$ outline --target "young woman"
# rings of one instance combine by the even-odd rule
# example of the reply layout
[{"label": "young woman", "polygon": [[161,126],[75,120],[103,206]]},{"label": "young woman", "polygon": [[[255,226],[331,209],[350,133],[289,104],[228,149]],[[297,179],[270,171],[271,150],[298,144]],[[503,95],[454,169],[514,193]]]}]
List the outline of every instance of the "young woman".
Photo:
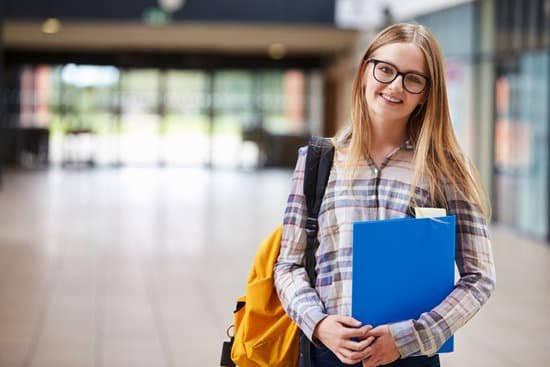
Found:
[{"label": "young woman", "polygon": [[[311,286],[304,267],[306,209],[303,192],[303,183],[306,148],[301,148],[284,219],[282,246],[275,270],[275,285],[285,310],[314,344],[311,360],[315,367],[353,365],[371,367],[383,365],[400,366],[440,366],[436,350],[473,316],[488,299],[495,286],[495,271],[487,228],[490,205],[477,173],[458,145],[450,119],[442,55],[436,39],[425,27],[415,24],[397,24],[387,28],[377,35],[368,47],[361,61],[353,86],[351,125],[334,138],[335,157],[318,219],[319,224],[315,290]],[[451,294],[438,306],[420,315],[418,319],[377,326],[363,325],[351,317],[352,239],[352,223],[360,221],[412,216],[413,207],[445,207],[449,215],[456,215],[456,263],[461,276]],[[382,275],[372,281],[385,282]]]}]

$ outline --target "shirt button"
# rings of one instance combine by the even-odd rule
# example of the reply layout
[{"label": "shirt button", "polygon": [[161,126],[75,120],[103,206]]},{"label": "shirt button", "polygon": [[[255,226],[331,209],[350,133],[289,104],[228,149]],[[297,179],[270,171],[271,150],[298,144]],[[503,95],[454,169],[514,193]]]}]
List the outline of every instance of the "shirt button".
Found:
[{"label": "shirt button", "polygon": [[371,195],[370,194],[369,199],[374,200],[376,199],[376,195]]},{"label": "shirt button", "polygon": [[375,175],[378,175],[379,171],[377,168],[373,168],[375,169],[373,171]]}]

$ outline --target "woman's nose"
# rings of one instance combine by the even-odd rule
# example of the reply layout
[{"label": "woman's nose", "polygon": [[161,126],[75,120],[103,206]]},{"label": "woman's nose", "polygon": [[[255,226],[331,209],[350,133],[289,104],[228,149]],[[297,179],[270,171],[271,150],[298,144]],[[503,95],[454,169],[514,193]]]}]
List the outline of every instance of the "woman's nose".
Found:
[{"label": "woman's nose", "polygon": [[393,89],[402,90],[403,88],[403,76],[401,75],[397,75],[397,77],[390,83],[390,87]]}]

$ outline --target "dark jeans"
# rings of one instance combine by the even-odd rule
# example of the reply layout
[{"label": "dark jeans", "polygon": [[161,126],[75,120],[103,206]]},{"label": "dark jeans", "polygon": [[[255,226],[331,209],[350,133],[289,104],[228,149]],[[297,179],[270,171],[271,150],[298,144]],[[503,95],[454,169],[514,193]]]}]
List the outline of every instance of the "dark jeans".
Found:
[{"label": "dark jeans", "polygon": [[[319,348],[311,344],[311,367],[349,367],[349,365],[343,363],[327,348],[323,347]],[[399,359],[391,363],[383,366],[392,367],[440,367],[439,355],[435,355],[431,357],[420,356],[422,357],[411,357],[403,359]],[[304,350],[304,342],[305,336],[301,333],[300,340],[300,367],[307,367],[303,360]],[[352,367],[362,367],[362,363],[351,365]]]}]

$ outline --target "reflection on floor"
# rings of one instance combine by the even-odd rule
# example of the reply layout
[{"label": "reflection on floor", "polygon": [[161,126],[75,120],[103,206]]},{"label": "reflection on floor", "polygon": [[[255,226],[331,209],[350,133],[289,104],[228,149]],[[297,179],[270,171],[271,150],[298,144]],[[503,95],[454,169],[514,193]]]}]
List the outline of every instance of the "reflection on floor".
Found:
[{"label": "reflection on floor", "polygon": [[[221,342],[231,321],[235,297],[242,293],[257,242],[280,221],[290,183],[290,171],[267,171],[252,173],[219,170],[137,168],[114,170],[60,170],[7,172],[0,194],[0,366],[140,367],[218,366]],[[543,366],[550,358],[550,343],[546,335],[550,327],[550,246],[518,237],[502,229],[494,228],[493,236],[498,275],[497,291],[487,305],[456,337],[456,352],[442,357],[445,366]]]}]

